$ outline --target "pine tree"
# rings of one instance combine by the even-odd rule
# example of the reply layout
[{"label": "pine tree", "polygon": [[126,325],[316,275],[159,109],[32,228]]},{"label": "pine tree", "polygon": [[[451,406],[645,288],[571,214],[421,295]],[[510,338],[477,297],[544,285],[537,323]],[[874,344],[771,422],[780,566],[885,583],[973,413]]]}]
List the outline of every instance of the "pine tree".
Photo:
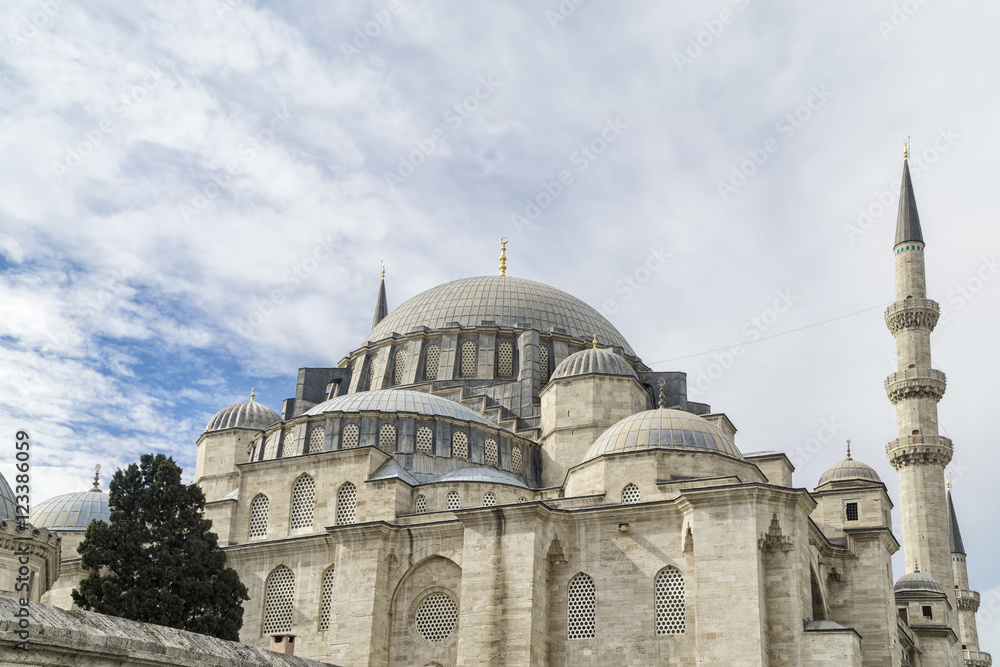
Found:
[{"label": "pine tree", "polygon": [[210,531],[212,522],[202,517],[205,499],[199,486],[181,484],[181,469],[172,459],[161,454],[141,456],[139,463],[117,471],[109,484],[110,523],[95,521],[91,523],[79,548],[83,568],[91,572],[72,593],[73,600],[81,608],[108,615],[182,629],[233,641],[237,641],[243,618],[241,602],[250,598],[234,569],[226,567],[226,555],[218,546],[216,535]]}]

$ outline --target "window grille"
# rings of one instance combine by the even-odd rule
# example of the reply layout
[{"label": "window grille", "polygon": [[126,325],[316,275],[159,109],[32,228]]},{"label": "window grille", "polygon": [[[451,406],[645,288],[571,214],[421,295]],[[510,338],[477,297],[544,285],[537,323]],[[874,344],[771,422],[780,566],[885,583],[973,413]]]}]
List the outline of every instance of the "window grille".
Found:
[{"label": "window grille", "polygon": [[859,517],[858,516],[858,504],[855,502],[846,503],[846,519],[849,521],[857,521]]},{"label": "window grille", "polygon": [[323,451],[325,436],[325,426],[315,426],[311,432],[307,451],[306,454],[315,453]]},{"label": "window grille", "polygon": [[428,427],[418,427],[416,435],[416,452],[427,454],[432,454],[433,438],[433,431]]},{"label": "window grille", "polygon": [[336,525],[343,525],[353,524],[355,520],[356,500],[357,494],[355,486],[351,483],[347,482],[338,491]]},{"label": "window grille", "polygon": [[485,442],[485,461],[487,465],[498,467],[499,465],[499,461],[498,446],[496,440],[488,437]]},{"label": "window grille", "polygon": [[468,459],[468,440],[467,435],[463,432],[459,431],[454,433],[452,437],[452,456],[456,458]]},{"label": "window grille", "polygon": [[933,619],[932,610],[932,606],[922,606],[922,616],[929,619]]},{"label": "window grille", "polygon": [[418,632],[424,639],[434,642],[439,642],[444,640],[452,634],[458,622],[458,610],[455,601],[448,595],[444,593],[432,593],[422,601],[415,614],[415,625]]},{"label": "window grille", "polygon": [[275,459],[277,456],[277,452],[280,434],[276,433],[269,436],[266,441],[264,448],[264,454],[263,458],[267,460]]},{"label": "window grille", "polygon": [[461,356],[460,375],[464,378],[472,378],[476,376],[476,343],[470,340],[463,343],[461,347]]},{"label": "window grille", "polygon": [[523,470],[523,466],[522,453],[520,447],[516,446],[511,446],[511,457],[512,471],[516,474],[520,474]]},{"label": "window grille", "polygon": [[654,598],[656,635],[668,635],[685,634],[685,596],[683,576],[678,569],[671,565],[659,571],[654,582]]},{"label": "window grille", "polygon": [[333,593],[334,577],[334,567],[330,566],[325,572],[322,581],[319,629],[322,631],[328,630],[330,626]]},{"label": "window grille", "polygon": [[395,355],[394,374],[394,385],[399,385],[403,384],[405,373],[405,366],[407,358],[407,351],[404,349],[398,349]]},{"label": "window grille", "polygon": [[267,530],[269,500],[267,496],[263,494],[258,494],[251,503],[250,509],[249,530],[249,538],[253,539],[266,536]]},{"label": "window grille", "polygon": [[622,490],[622,504],[635,504],[640,502],[640,492],[638,487],[634,484],[630,483]]},{"label": "window grille", "polygon": [[290,528],[295,529],[312,527],[313,519],[315,492],[315,480],[307,474],[302,476],[294,483],[292,494],[292,503],[290,523]]},{"label": "window grille", "polygon": [[520,497],[517,499],[517,503],[523,503],[527,502],[527,499],[524,497]]},{"label": "window grille", "polygon": [[440,347],[436,344],[432,344],[427,347],[424,374],[426,380],[436,380],[438,376],[440,357]]},{"label": "window grille", "polygon": [[284,432],[283,436],[280,456],[283,458],[294,455],[294,437],[292,429]]},{"label": "window grille", "polygon": [[495,495],[491,492],[487,492],[483,498],[483,506],[496,506],[496,499]]},{"label": "window grille", "polygon": [[500,377],[508,378],[513,376],[513,362],[514,360],[513,345],[510,341],[501,341],[498,347],[497,374]]},{"label": "window grille", "polygon": [[341,448],[345,449],[358,448],[360,441],[360,430],[358,425],[354,424],[349,424],[344,426],[342,436]]},{"label": "window grille", "polygon": [[368,386],[369,390],[373,389],[375,388],[376,372],[376,368],[378,353],[376,352],[370,356],[369,361],[369,369]]},{"label": "window grille", "polygon": [[568,606],[567,617],[568,639],[582,639],[595,637],[596,622],[595,618],[596,598],[596,589],[593,579],[585,573],[579,573],[570,580],[568,588]]},{"label": "window grille", "polygon": [[415,502],[415,513],[422,513],[426,512],[426,497],[423,495],[418,495]]},{"label": "window grille", "polygon": [[274,633],[291,632],[295,587],[294,575],[290,569],[284,566],[279,566],[268,577],[265,588],[263,634],[268,635]]},{"label": "window grille", "polygon": [[454,491],[448,493],[447,498],[447,510],[458,510],[460,507],[460,501],[459,494]]},{"label": "window grille", "polygon": [[539,344],[539,368],[541,379],[543,384],[547,383],[549,379],[549,349],[543,344]]},{"label": "window grille", "polygon": [[385,452],[392,454],[396,452],[396,429],[394,425],[390,424],[385,424],[381,426],[379,433],[379,448]]}]

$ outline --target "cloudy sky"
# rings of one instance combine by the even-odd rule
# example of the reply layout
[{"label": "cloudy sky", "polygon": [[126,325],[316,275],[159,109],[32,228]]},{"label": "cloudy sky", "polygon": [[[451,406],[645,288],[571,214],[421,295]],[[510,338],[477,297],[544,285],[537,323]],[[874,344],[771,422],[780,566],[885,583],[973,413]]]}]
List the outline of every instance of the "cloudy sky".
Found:
[{"label": "cloudy sky", "polygon": [[[275,410],[293,393],[297,367],[334,365],[363,339],[370,326],[381,260],[385,260],[390,307],[442,281],[496,272],[499,237],[508,236],[508,273],[552,284],[600,308],[654,369],[687,371],[695,395],[735,421],[742,450],[781,449],[794,458],[797,485],[811,488],[852,438],[855,457],[875,466],[896,498],[896,478],[883,453],[896,424],[881,382],[894,368],[894,345],[881,314],[892,298],[892,240],[904,137],[912,137],[912,169],[927,248],[929,287],[946,313],[933,338],[936,366],[948,373],[949,389],[939,408],[943,430],[957,445],[952,477],[973,579],[991,616],[980,621],[987,649],[1000,646],[1000,572],[988,564],[998,549],[993,400],[1000,362],[992,350],[1000,320],[1000,232],[994,207],[998,58],[993,44],[1000,6],[982,1],[829,3],[528,1],[484,3],[386,1],[326,3],[207,0],[148,3],[15,0],[0,8],[0,183],[0,427],[9,440],[17,428],[32,434],[35,499],[87,488],[96,462],[110,471],[151,450],[169,453],[193,474],[196,439],[213,412],[251,392]],[[738,357],[717,350],[736,343],[746,343]],[[3,456],[0,471],[11,478],[11,456]]]}]

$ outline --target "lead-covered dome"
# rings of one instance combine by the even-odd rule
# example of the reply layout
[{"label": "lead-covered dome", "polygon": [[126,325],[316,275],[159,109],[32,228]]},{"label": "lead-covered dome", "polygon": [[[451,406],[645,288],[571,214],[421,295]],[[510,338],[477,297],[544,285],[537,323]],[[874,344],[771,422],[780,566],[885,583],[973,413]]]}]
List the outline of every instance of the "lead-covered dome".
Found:
[{"label": "lead-covered dome", "polygon": [[0,520],[12,520],[16,518],[16,509],[17,505],[13,491],[2,474],[0,474]]},{"label": "lead-covered dome", "polygon": [[252,395],[251,400],[234,404],[222,409],[214,415],[206,427],[205,432],[218,431],[233,428],[243,428],[259,430],[264,430],[281,420],[280,415],[269,408],[257,402]]},{"label": "lead-covered dome", "polygon": [[946,593],[944,587],[926,573],[916,571],[907,574],[901,577],[894,586],[894,593],[931,593],[945,595]]},{"label": "lead-covered dome", "polygon": [[830,483],[841,483],[862,481],[882,484],[882,481],[874,469],[864,463],[853,460],[848,454],[848,458],[831,466],[821,475],[818,487]]},{"label": "lead-covered dome", "polygon": [[661,449],[672,450],[716,453],[743,460],[742,455],[730,437],[720,429],[699,416],[681,410],[662,408],[634,414],[620,421],[606,430],[592,445],[585,456],[585,461],[609,454]]},{"label": "lead-covered dome", "polygon": [[57,531],[84,531],[94,519],[110,522],[110,514],[108,496],[96,488],[86,491],[66,494],[54,497],[35,506],[30,514],[30,523],[37,527],[43,527]]},{"label": "lead-covered dome", "polygon": [[588,348],[567,356],[555,369],[550,380],[590,374],[597,374],[619,376],[630,376],[638,379],[638,375],[626,359],[608,349]]},{"label": "lead-covered dome", "polygon": [[365,343],[378,341],[391,337],[393,333],[405,334],[425,327],[434,330],[452,326],[473,327],[488,326],[530,329],[545,333],[553,331],[589,341],[595,333],[600,344],[621,347],[628,356],[635,354],[622,335],[596,310],[579,299],[546,284],[510,276],[484,276],[463,279],[440,285],[411,298],[390,313],[376,325],[365,339]]},{"label": "lead-covered dome", "polygon": [[334,412],[357,413],[363,412],[408,413],[452,418],[492,427],[482,416],[455,402],[432,394],[396,389],[384,389],[372,391],[346,394],[316,405],[306,412],[307,415],[317,415]]}]

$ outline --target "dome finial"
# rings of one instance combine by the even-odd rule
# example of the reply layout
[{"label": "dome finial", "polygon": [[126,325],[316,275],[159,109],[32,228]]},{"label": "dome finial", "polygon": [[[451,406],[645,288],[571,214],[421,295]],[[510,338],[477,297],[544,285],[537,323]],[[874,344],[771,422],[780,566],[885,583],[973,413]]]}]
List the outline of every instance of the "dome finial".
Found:
[{"label": "dome finial", "polygon": [[847,439],[847,454],[846,456],[847,460],[852,460],[850,447],[851,443],[851,439]]},{"label": "dome finial", "polygon": [[255,401],[255,387],[252,387],[251,392],[251,396],[250,398],[251,402]]},{"label": "dome finial", "polygon": [[385,278],[385,264],[383,260],[381,263],[381,279],[384,280]]},{"label": "dome finial", "polygon": [[499,276],[506,276],[506,245],[509,240],[505,237],[500,238],[501,246],[500,262],[499,271]]},{"label": "dome finial", "polygon": [[920,573],[918,562],[916,559],[914,562],[914,572]]},{"label": "dome finial", "polygon": [[95,466],[95,473],[92,491],[101,492],[99,485],[99,474],[101,467],[100,463]]},{"label": "dome finial", "polygon": [[946,477],[946,487],[949,492],[951,489],[951,477],[949,473]]},{"label": "dome finial", "polygon": [[904,142],[904,160],[908,160],[909,146],[909,142],[910,138],[908,136],[907,138]]},{"label": "dome finial", "polygon": [[658,407],[662,409],[666,407],[666,401],[665,392],[664,388],[666,383],[665,379],[661,377],[658,384],[660,388],[659,390]]},{"label": "dome finial", "polygon": [[597,336],[595,332],[593,335],[593,344],[592,342],[593,349],[597,349]]}]

